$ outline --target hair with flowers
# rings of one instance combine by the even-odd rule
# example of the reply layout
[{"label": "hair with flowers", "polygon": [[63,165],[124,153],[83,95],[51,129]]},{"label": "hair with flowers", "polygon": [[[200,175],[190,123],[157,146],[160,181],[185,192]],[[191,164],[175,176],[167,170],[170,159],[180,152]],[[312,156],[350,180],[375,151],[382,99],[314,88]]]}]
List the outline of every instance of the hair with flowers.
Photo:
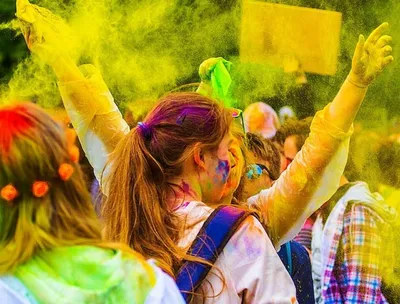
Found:
[{"label": "hair with flowers", "polygon": [[[10,204],[19,196],[19,193],[13,184],[9,184],[0,189],[0,198],[6,201]],[[49,182],[45,181],[34,181],[31,188],[32,195],[37,198],[43,197],[49,192],[50,186]],[[71,164],[67,163],[62,163],[58,169],[58,178],[65,182],[69,180],[73,174],[75,169]],[[76,158],[74,153],[73,157],[70,155],[72,161],[76,163],[79,158]]]},{"label": "hair with flowers", "polygon": [[0,244],[0,275],[9,272],[41,250],[48,250],[57,246],[66,246],[82,244],[101,244],[101,229],[92,205],[89,193],[86,188],[82,174],[77,162],[79,158],[70,136],[66,133],[62,126],[55,121],[43,110],[31,103],[25,103],[0,108]]}]

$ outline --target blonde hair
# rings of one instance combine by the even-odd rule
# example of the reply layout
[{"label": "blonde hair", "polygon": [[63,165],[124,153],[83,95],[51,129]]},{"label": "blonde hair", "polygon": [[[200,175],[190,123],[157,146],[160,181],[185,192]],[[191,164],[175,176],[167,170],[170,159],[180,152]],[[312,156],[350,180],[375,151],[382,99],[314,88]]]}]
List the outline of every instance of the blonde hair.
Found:
[{"label": "blonde hair", "polygon": [[[66,136],[63,128],[41,109],[33,104],[26,103],[0,109],[0,189],[11,183],[16,188],[19,194],[13,201],[8,202],[0,198],[0,275],[12,271],[19,265],[27,261],[38,252],[61,246],[84,245],[96,245],[106,247],[111,247],[101,241],[101,229],[92,205],[90,196],[85,186],[82,174],[78,165],[70,161],[67,146]],[[46,181],[49,185],[49,191],[42,199],[32,195],[32,184],[36,181]],[[58,175],[58,169],[62,163],[70,163],[75,171],[69,180],[63,182]]]}]

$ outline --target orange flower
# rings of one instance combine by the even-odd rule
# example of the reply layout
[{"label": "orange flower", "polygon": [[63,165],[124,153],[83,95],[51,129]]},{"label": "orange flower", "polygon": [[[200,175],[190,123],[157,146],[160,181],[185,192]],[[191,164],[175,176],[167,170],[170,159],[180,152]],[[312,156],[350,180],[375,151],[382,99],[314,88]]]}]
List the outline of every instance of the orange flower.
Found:
[{"label": "orange flower", "polygon": [[43,197],[47,194],[49,190],[49,186],[47,182],[43,181],[35,181],[32,186],[32,192],[35,197],[39,198]]},{"label": "orange flower", "polygon": [[2,188],[0,194],[2,198],[8,202],[10,202],[17,197],[19,193],[13,185],[10,184]]},{"label": "orange flower", "polygon": [[71,164],[63,163],[59,168],[58,173],[60,177],[61,180],[65,181],[69,180],[73,173],[74,173],[74,169]]},{"label": "orange flower", "polygon": [[75,144],[77,135],[76,134],[76,133],[74,129],[67,128],[66,131],[66,137],[68,146],[76,145]]},{"label": "orange flower", "polygon": [[80,154],[79,150],[77,146],[73,145],[74,146],[70,146],[68,149],[69,156],[72,162],[77,163],[79,162]]}]

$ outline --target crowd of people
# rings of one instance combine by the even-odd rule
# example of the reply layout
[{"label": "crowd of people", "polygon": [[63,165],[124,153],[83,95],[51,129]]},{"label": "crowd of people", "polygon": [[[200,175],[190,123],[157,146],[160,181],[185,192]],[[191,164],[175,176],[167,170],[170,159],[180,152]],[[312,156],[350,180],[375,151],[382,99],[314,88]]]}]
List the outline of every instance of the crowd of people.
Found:
[{"label": "crowd of people", "polygon": [[214,58],[203,63],[200,69],[201,84],[198,92],[169,93],[162,97],[140,122],[130,127],[121,114],[98,70],[92,65],[79,66],[30,20],[20,17],[28,49],[54,70],[63,102],[84,154],[89,161],[95,177],[94,185],[88,185],[79,163],[80,155],[74,135],[32,102],[0,107],[0,300],[5,303],[392,303],[397,303],[395,248],[387,248],[395,242],[398,186],[397,163],[387,167],[396,146],[396,139],[382,143],[377,154],[382,171],[380,187],[382,196],[370,190],[367,181],[349,180],[361,169],[350,148],[354,120],[370,85],[393,60],[390,36],[383,34],[389,24],[383,23],[365,39],[361,34],[352,59],[352,68],[334,100],[310,119],[296,120],[290,107],[277,113],[265,103],[253,103],[243,111],[226,107],[213,90],[212,72],[222,59]]}]

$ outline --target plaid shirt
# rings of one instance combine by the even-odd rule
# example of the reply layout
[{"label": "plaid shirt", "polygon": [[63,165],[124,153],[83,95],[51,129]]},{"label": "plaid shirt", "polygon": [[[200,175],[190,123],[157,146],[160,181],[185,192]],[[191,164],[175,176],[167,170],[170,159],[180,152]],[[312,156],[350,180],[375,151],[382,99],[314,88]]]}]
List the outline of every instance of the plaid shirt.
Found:
[{"label": "plaid shirt", "polygon": [[330,275],[330,281],[327,289],[323,291],[325,303],[388,303],[382,293],[381,289],[382,279],[379,272],[378,262],[381,240],[379,233],[379,229],[381,218],[376,215],[370,208],[359,204],[352,204],[346,210],[343,221],[343,231],[341,235],[335,235],[336,240],[340,238],[339,243],[338,254],[336,254],[335,267],[326,271],[324,275]]},{"label": "plaid shirt", "polygon": [[[321,269],[324,276],[319,278],[323,282],[318,282],[322,288],[322,299],[320,294],[316,294],[316,299],[318,303],[370,303],[378,304],[383,303],[388,303],[381,291],[382,283],[382,278],[379,269],[380,248],[382,241],[380,233],[382,225],[386,225],[382,217],[367,203],[360,201],[356,201],[352,199],[347,202],[338,203],[335,208],[336,216],[328,225],[329,219],[326,224],[331,227],[324,227],[324,240],[322,246],[322,253],[325,258]],[[359,189],[363,187],[368,188],[363,182],[358,184]],[[326,237],[330,232],[330,236]]]}]

